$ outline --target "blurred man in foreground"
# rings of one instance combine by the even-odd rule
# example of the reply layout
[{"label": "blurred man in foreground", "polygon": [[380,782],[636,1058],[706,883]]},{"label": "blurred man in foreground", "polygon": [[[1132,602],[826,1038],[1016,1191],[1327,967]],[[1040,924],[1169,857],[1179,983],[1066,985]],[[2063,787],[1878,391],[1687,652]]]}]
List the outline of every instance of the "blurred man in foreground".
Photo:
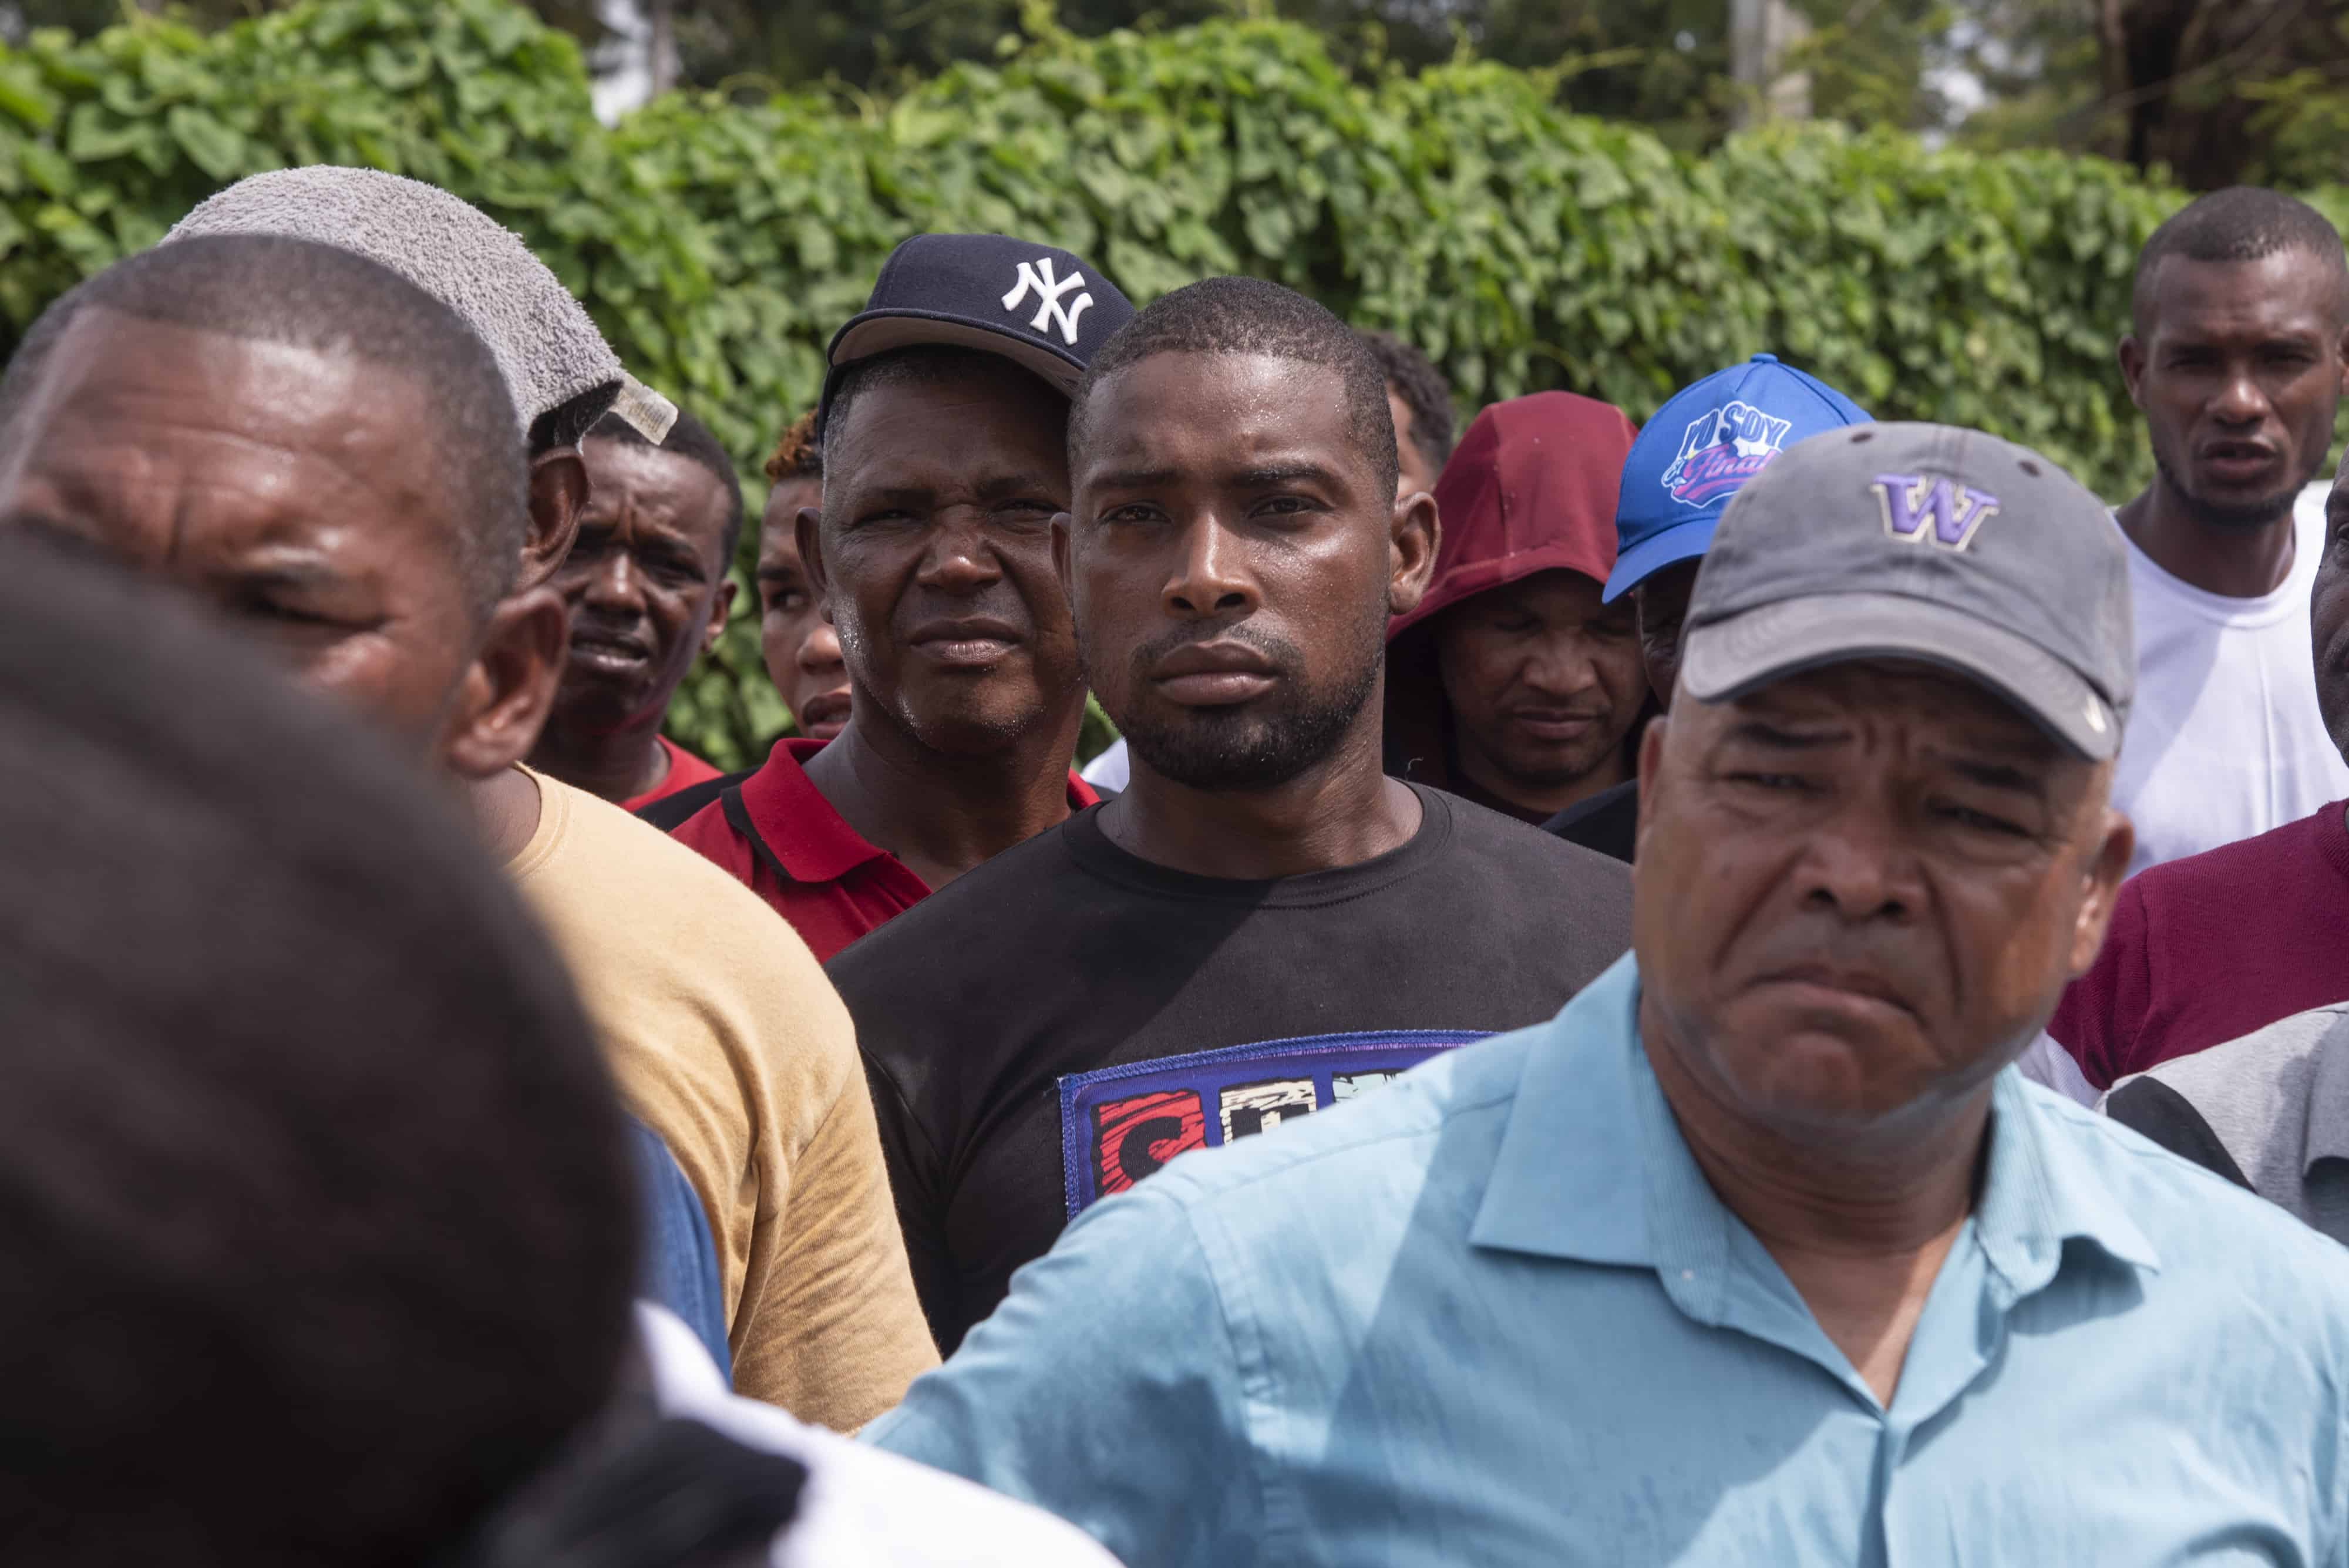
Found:
[{"label": "blurred man in foreground", "polygon": [[823,1424],[852,1428],[889,1405],[934,1354],[922,1329],[892,1217],[865,1088],[846,1018],[805,949],[708,867],[604,802],[518,765],[537,736],[561,674],[565,611],[552,589],[514,590],[533,491],[512,400],[485,345],[434,298],[355,253],[274,235],[182,240],[122,261],[56,302],[31,328],[0,386],[0,525],[47,524],[188,591],[279,653],[305,681],[362,712],[465,795],[479,831],[566,953],[632,1109],[666,1144],[702,1201],[716,1241],[738,1386]]},{"label": "blurred man in foreground", "polygon": [[580,445],[590,485],[575,543],[550,580],[564,597],[570,621],[564,680],[530,761],[542,771],[631,811],[719,775],[718,770],[660,732],[676,688],[724,629],[736,591],[729,574],[741,529],[743,503],[732,463],[710,432],[688,412],[681,411],[662,441],[652,443],[624,421],[606,414]]},{"label": "blurred man in foreground", "polygon": [[1556,390],[1491,405],[1478,414],[1433,489],[1443,536],[1429,595],[1389,627],[1384,744],[1389,772],[1449,791],[1534,826],[1630,777],[1635,761],[1626,742],[1649,695],[1629,603],[1601,604],[1601,593],[1615,559],[1614,498],[1634,428],[1617,408]]},{"label": "blurred man in foreground", "polygon": [[377,1568],[429,1562],[480,1568],[740,1568],[740,1564],[1107,1564],[1075,1532],[1005,1501],[732,1398],[674,1318],[629,1304],[631,1172],[613,1084],[561,961],[445,798],[435,802],[398,753],[285,686],[278,673],[159,595],[12,528],[0,544],[0,1236],[11,1273],[0,1298],[0,1558],[70,1568],[153,1563],[240,1568]]},{"label": "blurred man in foreground", "polygon": [[1378,1087],[1403,1068],[1458,1042],[1547,1016],[1623,950],[1629,892],[1622,868],[1444,794],[1384,776],[1380,748],[1385,626],[1423,595],[1434,552],[1433,500],[1396,497],[1392,435],[1377,367],[1353,332],[1316,303],[1261,280],[1219,277],[1164,296],[1102,349],[1075,397],[1069,441],[1074,510],[1055,522],[1056,552],[1095,693],[1134,748],[1132,788],[1003,856],[832,961],[870,1065],[899,1209],[933,1332],[949,1348],[1000,1301],[1013,1270],[1045,1252],[1072,1213],[1143,1179],[1183,1149],[1247,1139]]},{"label": "blurred man in foreground", "polygon": [[1188,1157],[1083,1216],[951,1360],[866,1436],[1060,1511],[1137,1567],[1217,1563],[2167,1562],[2240,1541],[2279,1561],[2339,1562],[2349,1536],[2349,1253],[2006,1070],[2102,938],[2131,839],[2106,796],[2132,693],[2127,562],[2102,505],[2044,458],[1971,431],[1892,424],[1826,433],[1775,457],[1726,513],[1689,610],[1675,705],[1644,738],[1634,952],[1548,1023],[1442,1056],[1375,1096],[1239,1147]]},{"label": "blurred man in foreground", "polygon": [[1081,257],[1007,236],[925,234],[903,243],[884,265],[866,308],[835,334],[821,410],[821,505],[796,514],[797,564],[838,633],[853,699],[849,722],[833,739],[784,738],[758,770],[674,829],[677,837],[759,894],[824,959],[980,864],[1095,801],[1070,769],[1086,699],[1065,604],[1050,570],[1049,519],[1067,505],[1066,425],[1069,392],[1096,348],[1131,314],[1125,299]]}]

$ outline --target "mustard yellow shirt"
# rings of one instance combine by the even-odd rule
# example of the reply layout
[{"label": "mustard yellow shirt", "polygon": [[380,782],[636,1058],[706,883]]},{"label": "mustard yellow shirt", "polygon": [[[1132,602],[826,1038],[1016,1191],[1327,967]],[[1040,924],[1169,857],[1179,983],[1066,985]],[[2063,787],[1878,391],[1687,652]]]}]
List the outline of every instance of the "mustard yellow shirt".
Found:
[{"label": "mustard yellow shirt", "polygon": [[707,860],[601,799],[525,768],[541,792],[538,829],[508,869],[564,956],[631,1111],[663,1139],[705,1207],[718,1253],[736,1388],[812,1423],[849,1431],[896,1404],[914,1377],[937,1361],[914,1290],[849,1016],[807,947],[758,898]]}]

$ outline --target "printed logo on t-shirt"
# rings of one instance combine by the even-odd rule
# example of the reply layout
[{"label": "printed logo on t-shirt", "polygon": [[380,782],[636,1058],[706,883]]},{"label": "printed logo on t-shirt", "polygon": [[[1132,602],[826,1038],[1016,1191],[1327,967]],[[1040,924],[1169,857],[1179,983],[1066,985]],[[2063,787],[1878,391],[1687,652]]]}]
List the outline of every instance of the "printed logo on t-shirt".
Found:
[{"label": "printed logo on t-shirt", "polygon": [[1237,1138],[1257,1136],[1378,1087],[1440,1052],[1485,1037],[1486,1031],[1417,1031],[1357,1033],[1288,1038],[1127,1064],[1060,1078],[1066,1199],[1071,1220],[1097,1199],[1125,1190],[1188,1149],[1218,1147]]}]

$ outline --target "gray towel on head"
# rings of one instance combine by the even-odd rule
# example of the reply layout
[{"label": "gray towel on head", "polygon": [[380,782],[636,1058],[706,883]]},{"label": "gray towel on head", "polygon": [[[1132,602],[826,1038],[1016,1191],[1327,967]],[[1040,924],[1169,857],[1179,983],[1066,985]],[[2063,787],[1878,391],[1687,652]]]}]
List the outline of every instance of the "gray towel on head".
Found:
[{"label": "gray towel on head", "polygon": [[373,170],[320,165],[258,174],[241,181],[198,204],[164,238],[255,232],[305,239],[357,252],[390,268],[452,307],[491,346],[526,428],[549,411],[599,388],[615,390],[612,410],[657,444],[677,417],[674,405],[628,375],[580,303],[514,234],[472,206],[436,186]]}]

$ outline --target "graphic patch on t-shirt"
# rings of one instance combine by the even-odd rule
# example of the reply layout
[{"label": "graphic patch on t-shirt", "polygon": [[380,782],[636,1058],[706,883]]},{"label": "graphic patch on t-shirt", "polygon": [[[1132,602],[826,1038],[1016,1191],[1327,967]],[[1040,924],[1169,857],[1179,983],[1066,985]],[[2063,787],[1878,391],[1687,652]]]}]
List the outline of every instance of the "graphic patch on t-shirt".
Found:
[{"label": "graphic patch on t-shirt", "polygon": [[1416,1030],[1356,1033],[1288,1038],[1126,1064],[1060,1078],[1066,1200],[1071,1220],[1096,1200],[1126,1189],[1187,1149],[1212,1147],[1261,1133],[1378,1086],[1440,1052],[1487,1036],[1485,1031]]}]

